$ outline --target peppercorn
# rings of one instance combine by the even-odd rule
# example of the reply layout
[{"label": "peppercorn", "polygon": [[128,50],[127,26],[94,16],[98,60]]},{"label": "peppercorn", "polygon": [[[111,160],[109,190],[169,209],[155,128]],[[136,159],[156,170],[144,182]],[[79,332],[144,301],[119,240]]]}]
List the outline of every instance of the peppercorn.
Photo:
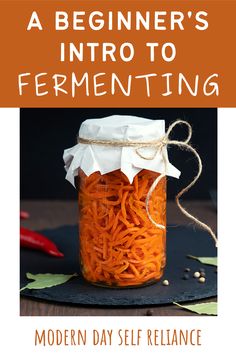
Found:
[{"label": "peppercorn", "polygon": [[206,273],[204,272],[200,272],[200,276],[202,277],[206,277]]},{"label": "peppercorn", "polygon": [[200,274],[197,270],[193,275],[194,278],[199,278],[200,276]]},{"label": "peppercorn", "polygon": [[149,309],[149,310],[146,311],[146,316],[152,316],[153,315],[153,311]]},{"label": "peppercorn", "polygon": [[185,273],[182,278],[182,279],[187,280],[189,279],[189,274],[187,274]]},{"label": "peppercorn", "polygon": [[206,279],[203,277],[201,277],[197,280],[201,283],[205,283]]},{"label": "peppercorn", "polygon": [[186,268],[185,267],[184,272],[190,272],[192,270],[190,268]]},{"label": "peppercorn", "polygon": [[169,281],[167,280],[163,280],[162,284],[165,286],[168,286],[169,285]]}]

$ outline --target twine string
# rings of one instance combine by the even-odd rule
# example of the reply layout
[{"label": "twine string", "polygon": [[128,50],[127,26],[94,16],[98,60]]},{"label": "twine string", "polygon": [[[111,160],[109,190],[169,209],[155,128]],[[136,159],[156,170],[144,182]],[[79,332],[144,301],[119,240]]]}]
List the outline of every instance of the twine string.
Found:
[{"label": "twine string", "polygon": [[[175,120],[169,127],[165,135],[161,139],[141,142],[139,141],[102,140],[92,139],[86,139],[78,136],[78,143],[86,144],[111,146],[120,147],[136,147],[135,151],[138,156],[146,160],[153,160],[158,152],[160,150],[164,163],[164,172],[157,177],[154,181],[149,190],[147,194],[145,203],[146,209],[147,214],[150,220],[156,227],[161,229],[165,229],[165,226],[156,222],[152,217],[149,210],[149,204],[151,196],[161,179],[167,175],[167,170],[168,162],[166,153],[164,148],[170,146],[177,146],[182,149],[190,152],[196,157],[198,165],[198,170],[197,174],[193,177],[192,181],[177,194],[175,198],[176,203],[181,212],[188,218],[196,223],[200,227],[208,232],[214,240],[217,248],[217,239],[215,234],[211,228],[206,224],[190,213],[184,208],[180,202],[180,198],[190,189],[193,187],[199,178],[202,172],[202,162],[200,157],[197,151],[189,144],[192,134],[192,129],[191,125],[187,122],[182,120]],[[177,125],[184,125],[188,127],[188,132],[187,136],[185,140],[171,140],[170,136],[173,130]],[[154,154],[151,156],[146,156],[139,150],[148,147],[154,148]]]}]

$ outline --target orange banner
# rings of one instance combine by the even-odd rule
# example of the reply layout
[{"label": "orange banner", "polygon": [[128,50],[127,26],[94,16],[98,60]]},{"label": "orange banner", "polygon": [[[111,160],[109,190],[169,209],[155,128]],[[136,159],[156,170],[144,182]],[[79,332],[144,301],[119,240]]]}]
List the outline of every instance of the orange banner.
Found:
[{"label": "orange banner", "polygon": [[114,107],[118,106],[129,107],[228,107],[236,105],[236,98],[234,84],[236,80],[235,19],[236,1],[130,1],[0,1],[1,58],[0,74],[1,80],[0,106],[13,107]]}]

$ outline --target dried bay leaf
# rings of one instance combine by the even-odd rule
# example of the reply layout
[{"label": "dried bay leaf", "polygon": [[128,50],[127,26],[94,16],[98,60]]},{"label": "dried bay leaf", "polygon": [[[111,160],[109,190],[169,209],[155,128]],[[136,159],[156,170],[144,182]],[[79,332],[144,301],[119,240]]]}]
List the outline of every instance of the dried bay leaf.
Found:
[{"label": "dried bay leaf", "polygon": [[201,315],[217,315],[217,302],[199,303],[200,304],[188,305],[184,306],[174,302],[173,304],[177,305],[177,306],[192,312],[194,312]]},{"label": "dried bay leaf", "polygon": [[27,284],[27,285],[20,289],[20,291],[22,291],[26,289],[42,289],[51,287],[63,284],[69,280],[73,277],[77,276],[78,274],[76,273],[68,275],[62,274],[52,274],[48,273],[44,274],[36,274],[26,273],[26,277],[31,280],[33,280],[34,281]]},{"label": "dried bay leaf", "polygon": [[188,258],[197,260],[203,264],[215,266],[217,266],[217,257],[198,257],[190,255],[187,255]]}]

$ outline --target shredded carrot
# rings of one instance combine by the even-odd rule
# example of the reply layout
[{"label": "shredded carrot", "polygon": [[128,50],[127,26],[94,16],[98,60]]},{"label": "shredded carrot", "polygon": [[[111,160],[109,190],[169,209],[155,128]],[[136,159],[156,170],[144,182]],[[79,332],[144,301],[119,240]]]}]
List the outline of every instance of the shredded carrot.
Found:
[{"label": "shredded carrot", "polygon": [[[145,170],[136,175],[131,185],[126,176],[119,170],[102,175],[98,171],[87,177],[80,169],[79,173],[80,181],[79,192],[80,224],[80,251],[82,270],[84,276],[88,281],[102,285],[118,287],[134,287],[158,280],[162,275],[165,264],[165,253],[166,231],[155,227],[149,219],[146,211],[145,202],[148,191],[154,180],[160,174]],[[153,219],[159,224],[166,225],[166,179],[162,178],[150,198],[149,209]]]}]

